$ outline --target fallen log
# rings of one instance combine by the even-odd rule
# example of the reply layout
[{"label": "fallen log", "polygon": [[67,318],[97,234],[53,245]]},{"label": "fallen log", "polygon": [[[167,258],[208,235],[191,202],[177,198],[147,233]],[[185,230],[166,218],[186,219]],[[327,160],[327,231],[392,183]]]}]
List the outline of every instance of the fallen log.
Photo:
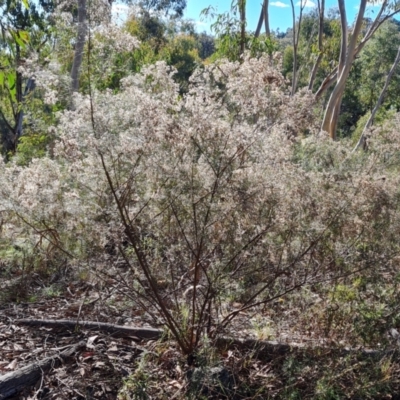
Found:
[{"label": "fallen log", "polygon": [[163,331],[158,329],[143,327],[134,327],[118,325],[107,323],[90,321],[68,320],[45,320],[23,319],[19,319],[14,321],[15,324],[29,326],[41,326],[74,330],[78,327],[82,329],[93,330],[109,333],[116,337],[121,337],[134,336],[145,340],[159,339],[162,335]]},{"label": "fallen log", "polygon": [[381,358],[387,356],[398,358],[400,354],[399,348],[385,349],[372,349],[345,347],[341,346],[336,347],[321,345],[308,346],[307,344],[295,343],[284,343],[276,341],[272,341],[253,339],[241,339],[222,336],[216,339],[215,346],[221,350],[226,350],[235,348],[244,351],[249,350],[253,351],[256,358],[267,360],[272,359],[278,356],[283,356],[297,351],[306,352],[310,354],[323,354],[335,356],[344,357],[351,355],[356,355],[363,358]]},{"label": "fallen log", "polygon": [[[215,339],[215,346],[219,349],[226,349],[239,348],[243,350],[255,350],[259,357],[266,358],[279,355],[283,356],[293,351],[298,350],[317,352],[326,352],[343,356],[354,354],[358,354],[364,357],[380,357],[388,355],[399,356],[399,348],[389,349],[360,349],[348,347],[333,347],[321,345],[313,346],[307,346],[306,344],[292,343],[284,343],[276,341],[270,341],[254,339],[253,338],[245,339],[234,338],[225,336],[221,336]],[[116,337],[121,337],[134,336],[141,339],[150,340],[154,340],[159,339],[162,335],[163,331],[159,329],[124,326],[106,323],[90,321],[60,320],[43,320],[19,319],[14,321],[15,324],[31,326],[44,326],[56,328],[65,328],[73,330],[78,326],[84,329],[93,330],[109,333]]]},{"label": "fallen log", "polygon": [[16,394],[25,388],[34,385],[42,376],[46,372],[52,368],[59,366],[62,361],[64,361],[86,345],[86,341],[81,341],[61,353],[30,364],[18,370],[10,372],[4,375],[0,375],[0,400],[4,400]]}]

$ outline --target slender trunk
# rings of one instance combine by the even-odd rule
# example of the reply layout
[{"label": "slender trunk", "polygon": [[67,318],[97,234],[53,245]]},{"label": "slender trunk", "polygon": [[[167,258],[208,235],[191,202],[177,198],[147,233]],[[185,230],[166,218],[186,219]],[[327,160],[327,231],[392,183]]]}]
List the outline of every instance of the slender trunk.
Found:
[{"label": "slender trunk", "polygon": [[315,94],[315,97],[318,101],[326,91],[336,82],[337,78],[337,72],[338,68],[336,66],[323,81],[318,89]]},{"label": "slender trunk", "polygon": [[293,47],[293,58],[292,79],[292,84],[291,95],[294,95],[294,93],[296,85],[297,65],[297,56],[296,35],[296,26],[295,9],[293,0],[290,0],[291,4],[292,16],[292,33],[293,37],[292,41]]},{"label": "slender trunk", "polygon": [[76,43],[72,69],[71,72],[71,93],[79,91],[79,83],[80,69],[82,62],[85,42],[86,36],[86,0],[78,0],[78,18],[77,39]]},{"label": "slender trunk", "polygon": [[308,89],[312,91],[316,77],[318,69],[322,60],[323,56],[323,36],[324,20],[325,4],[325,0],[318,0],[319,25],[318,26],[318,55],[311,72],[309,80]]},{"label": "slender trunk", "polygon": [[372,126],[377,112],[382,104],[384,99],[390,82],[395,72],[400,61],[400,45],[395,59],[388,74],[381,92],[377,102],[363,130],[360,138],[356,146],[353,151],[353,152],[361,148],[365,148],[365,139],[367,130]]},{"label": "slender trunk", "polygon": [[269,38],[270,36],[269,16],[269,0],[264,0],[263,9],[262,9],[264,17],[265,31],[267,37]]},{"label": "slender trunk", "polygon": [[[16,87],[16,98],[15,109],[13,114],[14,118],[14,125],[12,143],[12,148],[10,152],[15,153],[17,149],[18,141],[20,133],[23,133],[18,131],[20,124],[19,122],[21,118],[22,110],[23,95],[22,90],[22,84],[23,78],[21,73],[17,69],[16,74],[16,79],[15,83]],[[17,43],[16,48],[16,56],[15,60],[17,67],[20,63],[21,57],[21,52],[20,47]],[[21,130],[22,132],[22,120],[21,122]]]},{"label": "slender trunk", "polygon": [[238,7],[239,5],[240,23],[240,54],[242,57],[245,51],[246,39],[246,0],[239,0]]},{"label": "slender trunk", "polygon": [[264,22],[266,36],[269,38],[270,36],[269,14],[269,0],[264,0],[261,10],[259,19],[257,27],[254,35],[256,39],[260,35],[263,23]]},{"label": "slender trunk", "polygon": [[302,19],[302,15],[304,6],[301,2],[300,5],[300,12],[298,25],[298,29],[296,31],[296,23],[295,8],[294,1],[290,0],[291,4],[292,14],[293,28],[293,71],[291,95],[293,96],[296,91],[297,87],[298,75],[298,46]]},{"label": "slender trunk", "polygon": [[[337,120],[340,110],[340,106],[344,91],[346,82],[350,72],[350,70],[354,60],[354,54],[356,49],[357,39],[360,33],[367,2],[367,0],[361,0],[359,11],[357,18],[348,46],[347,44],[347,25],[346,16],[343,12],[344,8],[344,0],[339,0],[339,10],[341,14],[342,28],[342,32],[341,53],[338,70],[338,79],[335,87],[329,99],[325,112],[321,128],[322,131],[326,131],[332,139],[336,139],[336,132]],[[346,39],[342,38],[346,35]]]},{"label": "slender trunk", "polygon": [[264,14],[263,5],[261,9],[260,15],[257,26],[254,36],[256,37],[254,38],[258,38],[261,32],[262,27],[264,20]]},{"label": "slender trunk", "polygon": [[[363,38],[359,43],[356,48],[353,55],[353,60],[355,59],[364,47],[369,40],[383,23],[394,16],[396,14],[400,12],[400,8],[390,13],[384,14],[389,4],[388,0],[384,0],[381,5],[381,7],[373,22],[370,26]],[[316,92],[316,99],[320,99],[325,92],[336,82],[338,76],[337,73],[337,66],[324,80]]]},{"label": "slender trunk", "polygon": [[16,142],[18,142],[18,139],[22,136],[23,132],[22,126],[23,122],[24,113],[22,105],[23,105],[26,99],[26,98],[29,94],[31,92],[35,89],[35,81],[33,77],[29,78],[26,84],[24,92],[22,96],[20,109],[18,115],[17,123],[16,128]]},{"label": "slender trunk", "polygon": [[16,79],[17,94],[16,98],[18,101],[16,104],[16,109],[13,113],[13,122],[8,122],[4,114],[0,110],[0,117],[3,122],[5,126],[1,136],[1,140],[3,149],[7,154],[14,154],[17,149],[19,139],[23,133],[24,104],[28,95],[35,89],[35,81],[33,77],[29,78],[22,93],[22,78],[21,74],[17,73]]},{"label": "slender trunk", "polygon": [[[15,100],[15,104],[10,95],[13,110],[13,122],[8,123],[4,115],[1,112],[1,116],[8,129],[8,137],[3,137],[3,147],[6,152],[14,154],[17,149],[19,139],[22,135],[23,131],[23,123],[24,113],[23,106],[27,96],[35,87],[34,78],[29,78],[23,91],[23,82],[24,78],[20,72],[16,71],[15,84],[16,91]],[[16,65],[20,65],[21,55],[20,47],[17,43],[16,48],[16,57],[15,59]]]},{"label": "slender trunk", "polygon": [[345,5],[343,0],[338,1],[340,15],[341,29],[341,44],[339,60],[338,69],[338,73],[339,77],[342,73],[346,62],[346,58],[348,47],[348,36],[347,17]]}]

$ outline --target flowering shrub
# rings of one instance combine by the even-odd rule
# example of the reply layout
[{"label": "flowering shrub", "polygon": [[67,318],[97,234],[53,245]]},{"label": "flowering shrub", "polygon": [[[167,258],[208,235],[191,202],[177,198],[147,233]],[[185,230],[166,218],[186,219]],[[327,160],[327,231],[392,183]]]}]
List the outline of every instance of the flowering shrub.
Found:
[{"label": "flowering shrub", "polygon": [[[28,167],[1,164],[3,182],[0,191],[4,226],[3,245],[23,236],[33,248],[42,248],[44,257],[49,257],[49,247],[77,260],[95,256],[111,239],[131,268],[131,279],[124,282],[132,299],[151,314],[161,318],[186,354],[194,353],[205,334],[214,337],[229,325],[241,312],[267,304],[306,285],[317,291],[322,283],[361,275],[370,278],[393,272],[396,267],[397,241],[399,230],[397,165],[387,168],[388,149],[385,143],[386,133],[372,142],[370,154],[352,154],[346,143],[333,142],[318,132],[313,110],[313,97],[303,91],[290,98],[287,84],[279,71],[279,57],[246,59],[241,64],[224,61],[197,71],[193,77],[187,95],[181,97],[171,69],[161,62],[143,69],[141,73],[124,78],[121,93],[95,92],[92,98],[76,94],[75,110],[60,113],[54,132],[57,137],[52,156],[32,161]],[[231,308],[231,302],[240,303],[239,308]]]}]

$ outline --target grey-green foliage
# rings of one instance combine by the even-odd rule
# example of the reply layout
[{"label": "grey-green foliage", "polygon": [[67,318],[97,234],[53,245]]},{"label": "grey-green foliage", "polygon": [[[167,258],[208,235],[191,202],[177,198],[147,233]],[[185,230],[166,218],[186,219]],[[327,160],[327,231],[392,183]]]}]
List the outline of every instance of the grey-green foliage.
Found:
[{"label": "grey-green foliage", "polygon": [[[386,77],[395,58],[400,44],[400,36],[399,25],[393,20],[384,23],[382,26],[366,45],[357,63],[361,64],[362,72],[360,76],[359,94],[359,98],[364,107],[369,111],[373,109],[384,84]],[[400,99],[398,89],[400,82],[400,74],[396,73],[393,77],[387,92],[385,103],[386,107],[393,106],[398,109],[400,105]]]}]

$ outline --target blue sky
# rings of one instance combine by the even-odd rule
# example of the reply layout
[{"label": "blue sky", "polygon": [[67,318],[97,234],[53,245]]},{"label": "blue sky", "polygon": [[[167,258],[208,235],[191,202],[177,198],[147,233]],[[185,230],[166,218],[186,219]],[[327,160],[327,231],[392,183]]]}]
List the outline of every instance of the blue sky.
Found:
[{"label": "blue sky", "polygon": [[[192,19],[196,22],[199,32],[204,31],[210,31],[210,26],[213,22],[208,20],[205,21],[200,19],[200,14],[201,10],[211,5],[218,10],[218,14],[228,11],[231,5],[232,0],[187,0],[187,8],[184,17]],[[279,28],[281,32],[286,30],[292,23],[290,0],[270,0],[269,4],[270,22],[271,29],[275,30]],[[247,0],[247,14],[248,22],[247,29],[251,31],[255,30],[257,25],[261,7],[262,0]],[[349,24],[354,20],[359,4],[357,0],[346,1],[346,8]],[[306,2],[304,12],[309,11],[316,6],[316,1],[308,0],[302,0]],[[373,17],[378,6],[369,6],[365,16]],[[326,9],[337,7],[337,1],[333,0],[326,0]],[[294,0],[298,12],[301,0]]]}]

